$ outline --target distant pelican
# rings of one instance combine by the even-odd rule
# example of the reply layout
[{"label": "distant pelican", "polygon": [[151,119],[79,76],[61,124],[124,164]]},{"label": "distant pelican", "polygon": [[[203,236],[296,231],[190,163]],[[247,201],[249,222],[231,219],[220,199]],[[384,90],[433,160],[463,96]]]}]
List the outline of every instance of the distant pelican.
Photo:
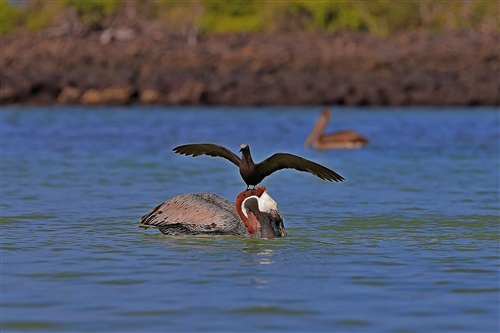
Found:
[{"label": "distant pelican", "polygon": [[189,144],[176,147],[172,151],[181,154],[195,157],[201,155],[207,155],[215,157],[222,157],[230,161],[239,167],[240,174],[242,178],[247,185],[247,190],[250,185],[255,186],[260,183],[263,179],[276,171],[288,168],[310,173],[324,180],[340,182],[344,180],[344,178],[332,170],[319,164],[295,155],[286,153],[276,153],[259,163],[255,164],[250,153],[250,147],[246,144],[240,145],[241,159],[229,149],[219,145],[207,143]]},{"label": "distant pelican", "polygon": [[286,233],[281,215],[277,204],[267,192],[266,187],[261,187],[251,190],[245,190],[238,195],[235,204],[215,194],[207,193],[178,195],[152,209],[142,217],[139,227],[146,229],[152,227],[156,227],[163,233],[167,235],[240,235],[249,237],[266,238],[284,237]]},{"label": "distant pelican", "polygon": [[356,149],[361,147],[369,142],[363,135],[351,130],[343,130],[324,135],[323,133],[331,117],[331,111],[324,109],[320,113],[319,118],[305,142],[305,148],[309,148],[312,141],[313,148],[320,150],[335,149]]}]

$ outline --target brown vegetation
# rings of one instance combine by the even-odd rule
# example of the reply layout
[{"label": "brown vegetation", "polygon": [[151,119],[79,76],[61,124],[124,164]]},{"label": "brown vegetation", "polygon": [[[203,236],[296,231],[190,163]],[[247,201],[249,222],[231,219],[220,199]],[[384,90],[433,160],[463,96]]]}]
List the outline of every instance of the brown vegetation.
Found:
[{"label": "brown vegetation", "polygon": [[184,104],[259,105],[500,105],[499,67],[500,63],[500,39],[498,33],[462,32],[445,32],[437,34],[418,32],[401,32],[385,37],[359,33],[346,33],[212,34],[203,35],[194,43],[181,34],[166,34],[160,30],[143,33],[118,28],[79,36],[68,34],[56,36],[45,33],[16,34],[1,37],[0,73],[0,103],[62,104],[121,104],[138,103],[171,105]]}]

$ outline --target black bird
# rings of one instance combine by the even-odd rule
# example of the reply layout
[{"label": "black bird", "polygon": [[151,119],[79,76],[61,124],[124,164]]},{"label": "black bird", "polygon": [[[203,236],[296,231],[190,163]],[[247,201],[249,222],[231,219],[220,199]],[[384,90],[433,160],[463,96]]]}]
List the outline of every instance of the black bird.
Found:
[{"label": "black bird", "polygon": [[319,164],[295,155],[286,153],[276,153],[268,158],[259,163],[255,164],[252,159],[249,146],[245,143],[240,146],[242,154],[241,159],[235,154],[228,149],[220,145],[205,143],[199,144],[189,144],[176,147],[172,150],[176,153],[194,157],[202,155],[206,155],[214,157],[223,157],[230,161],[239,167],[241,177],[247,185],[247,190],[250,185],[255,186],[258,184],[266,177],[278,170],[287,168],[310,173],[324,180],[340,182],[344,180],[344,178],[332,170]]}]

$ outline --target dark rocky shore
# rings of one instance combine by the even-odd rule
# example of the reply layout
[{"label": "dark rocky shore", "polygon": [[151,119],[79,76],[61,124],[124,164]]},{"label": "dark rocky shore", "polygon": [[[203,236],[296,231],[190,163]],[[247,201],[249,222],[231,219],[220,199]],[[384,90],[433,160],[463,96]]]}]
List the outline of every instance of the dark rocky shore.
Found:
[{"label": "dark rocky shore", "polygon": [[453,32],[436,34],[420,33],[401,33],[386,37],[352,33],[259,35],[255,34],[208,35],[188,41],[185,35],[165,35],[159,31],[149,34],[137,34],[130,30],[107,30],[82,37],[68,36],[49,36],[45,34],[20,34],[1,37],[0,73],[0,104],[124,104],[137,103],[175,105],[180,104],[215,105],[472,105],[500,105],[500,39],[498,34],[483,34],[475,32]]}]

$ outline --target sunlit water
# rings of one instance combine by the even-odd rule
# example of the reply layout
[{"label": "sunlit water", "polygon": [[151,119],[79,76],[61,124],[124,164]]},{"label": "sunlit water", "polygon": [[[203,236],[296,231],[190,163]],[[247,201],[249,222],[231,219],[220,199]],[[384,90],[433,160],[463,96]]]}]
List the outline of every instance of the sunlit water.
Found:
[{"label": "sunlit water", "polygon": [[[499,332],[499,112],[494,109],[336,109],[328,129],[356,129],[372,141],[367,147],[354,151],[316,151],[303,149],[303,142],[316,118],[320,108],[24,108],[3,108],[1,115],[1,195],[1,318],[2,332],[16,331],[197,332],[201,331],[456,332]],[[305,173],[289,170],[276,172],[262,182],[280,206],[289,236],[283,239],[264,240],[235,237],[167,237],[156,231],[136,228],[141,216],[154,206],[180,193],[213,192],[233,201],[245,187],[234,164],[220,158],[179,156],[170,150],[178,144],[213,141],[237,152],[241,143],[248,143],[257,162],[277,151],[294,153],[331,167],[347,179],[344,183],[328,183]]]}]

